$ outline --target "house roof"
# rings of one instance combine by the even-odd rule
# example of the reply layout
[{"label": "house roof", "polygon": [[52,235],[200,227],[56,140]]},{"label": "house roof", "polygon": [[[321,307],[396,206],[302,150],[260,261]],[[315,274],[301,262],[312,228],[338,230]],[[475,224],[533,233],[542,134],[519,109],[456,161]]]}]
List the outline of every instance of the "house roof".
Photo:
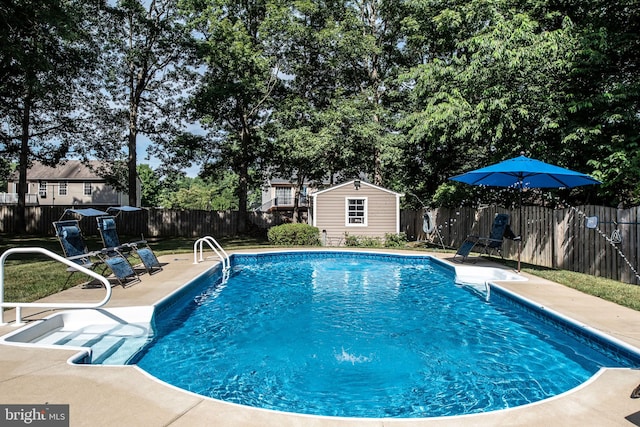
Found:
[{"label": "house roof", "polygon": [[[326,187],[339,180],[344,178],[340,175],[334,173],[332,177],[324,177],[321,181],[305,179],[302,185],[306,185],[318,187]],[[270,186],[280,185],[289,186],[295,186],[297,183],[297,177],[294,175],[288,178],[276,175],[268,179],[267,182]],[[357,179],[359,179],[363,182],[367,182],[367,175],[363,173],[360,173]]]},{"label": "house roof", "polygon": [[[102,164],[98,161],[92,161],[88,162],[91,167],[78,160],[69,160],[53,167],[46,166],[39,162],[33,162],[33,166],[27,170],[27,181],[44,180],[52,181],[57,180],[66,180],[70,181],[79,180],[83,181],[96,180],[105,181],[96,171],[96,168]],[[17,180],[17,172],[13,172],[12,179]]]},{"label": "house roof", "polygon": [[[297,184],[297,179],[294,175],[290,178],[272,177],[267,180],[268,184],[272,186],[277,185],[282,185],[293,186]],[[315,185],[319,184],[317,181],[305,179],[302,185]],[[321,184],[326,185],[330,182],[328,179],[323,179]]]},{"label": "house roof", "polygon": [[[366,186],[385,192],[392,194],[398,197],[404,196],[404,194],[395,192],[385,188],[374,185],[364,181],[360,181],[360,186]],[[317,192],[311,195],[314,197],[320,194],[327,192],[346,186],[353,185],[356,180],[352,180],[347,182],[339,184]]]},{"label": "house roof", "polygon": [[[287,179],[274,177],[269,179],[268,182],[271,185],[294,185],[295,183],[295,178]],[[307,181],[305,181],[306,185]]]}]

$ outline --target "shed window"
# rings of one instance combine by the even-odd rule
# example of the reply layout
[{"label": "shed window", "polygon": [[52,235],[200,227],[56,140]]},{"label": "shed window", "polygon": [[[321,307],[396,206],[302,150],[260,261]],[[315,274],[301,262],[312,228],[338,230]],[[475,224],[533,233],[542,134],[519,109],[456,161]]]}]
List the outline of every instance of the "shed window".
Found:
[{"label": "shed window", "polygon": [[346,226],[367,226],[367,198],[347,198],[346,201]]},{"label": "shed window", "polygon": [[92,195],[92,183],[90,182],[84,182],[84,190],[83,194],[86,196],[88,196]]}]

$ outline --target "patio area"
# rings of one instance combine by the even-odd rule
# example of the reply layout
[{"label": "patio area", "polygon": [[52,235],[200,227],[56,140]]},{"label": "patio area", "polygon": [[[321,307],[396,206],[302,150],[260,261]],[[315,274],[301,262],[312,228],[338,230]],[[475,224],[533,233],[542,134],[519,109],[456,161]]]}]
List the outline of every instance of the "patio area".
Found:
[{"label": "patio area", "polygon": [[[640,370],[610,369],[602,371],[581,387],[546,401],[506,410],[467,416],[423,419],[357,419],[308,416],[257,409],[218,401],[180,390],[157,381],[135,366],[80,366],[67,364],[67,359],[77,352],[70,350],[37,349],[32,347],[1,345],[0,350],[0,404],[70,404],[70,426],[113,426],[134,425],[157,426],[197,426],[204,425],[227,426],[395,426],[399,427],[438,426],[527,426],[550,425],[575,426],[593,425],[604,426],[623,426],[640,425],[640,399],[630,399],[631,391],[640,384]],[[520,295],[634,346],[640,348],[640,313],[539,278],[524,274],[529,281],[499,282],[502,286]],[[206,261],[194,266],[192,253],[159,257],[164,270],[156,275],[141,275],[141,282],[127,288],[115,286],[108,307],[151,305],[212,266],[216,261]],[[99,301],[104,295],[104,289],[86,289],[76,287],[44,299],[59,302]],[[27,321],[49,316],[53,311],[24,309],[23,316]],[[504,268],[499,265],[483,260],[471,265]],[[0,326],[0,336],[16,330],[14,326]],[[12,322],[15,317],[12,311],[5,313],[5,319]],[[447,261],[453,254],[433,254]]]}]

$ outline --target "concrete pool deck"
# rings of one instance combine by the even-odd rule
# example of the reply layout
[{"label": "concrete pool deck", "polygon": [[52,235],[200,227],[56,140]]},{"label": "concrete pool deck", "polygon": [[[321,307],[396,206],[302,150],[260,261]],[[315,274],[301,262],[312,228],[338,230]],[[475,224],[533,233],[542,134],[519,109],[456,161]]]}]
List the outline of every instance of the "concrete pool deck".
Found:
[{"label": "concrete pool deck", "polygon": [[[71,365],[66,362],[76,351],[43,349],[23,346],[0,345],[0,404],[70,404],[70,426],[261,426],[337,426],[341,427],[360,426],[426,427],[435,426],[623,426],[640,425],[640,399],[630,399],[630,393],[640,382],[640,370],[618,369],[605,369],[582,386],[555,398],[517,408],[467,416],[423,419],[359,419],[320,417],[292,414],[250,408],[209,399],[177,389],[155,380],[136,367],[88,366]],[[529,281],[499,282],[502,287],[634,346],[640,348],[640,313],[539,278],[524,274]],[[192,254],[161,256],[165,271],[152,275],[142,274],[141,282],[126,288],[115,286],[108,307],[151,305],[215,264],[211,259],[194,266]],[[100,301],[104,295],[104,289],[87,289],[76,287],[44,299],[48,301],[65,302]],[[23,315],[27,321],[49,316],[53,311],[24,309]],[[503,268],[499,265],[482,260],[470,265]],[[0,326],[0,336],[15,331],[16,326]],[[13,310],[5,313],[5,321],[14,322]],[[452,254],[431,254],[450,261]],[[258,252],[253,250],[232,252]]]}]

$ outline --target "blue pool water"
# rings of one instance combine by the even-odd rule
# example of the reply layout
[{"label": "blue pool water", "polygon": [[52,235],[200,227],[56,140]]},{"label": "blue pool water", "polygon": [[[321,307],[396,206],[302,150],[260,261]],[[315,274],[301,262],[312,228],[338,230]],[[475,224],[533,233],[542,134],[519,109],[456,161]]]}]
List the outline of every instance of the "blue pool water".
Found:
[{"label": "blue pool water", "polygon": [[227,283],[221,283],[219,274],[202,280],[181,296],[159,308],[155,318],[156,337],[134,362],[150,374],[173,385],[206,396],[240,404],[297,413],[353,417],[429,417],[467,414],[513,407],[548,398],[578,386],[604,366],[631,366],[633,361],[597,350],[546,322],[540,322],[531,312],[501,298],[488,301],[474,289],[454,284],[452,271],[429,257],[323,252],[232,256],[233,273]]}]

